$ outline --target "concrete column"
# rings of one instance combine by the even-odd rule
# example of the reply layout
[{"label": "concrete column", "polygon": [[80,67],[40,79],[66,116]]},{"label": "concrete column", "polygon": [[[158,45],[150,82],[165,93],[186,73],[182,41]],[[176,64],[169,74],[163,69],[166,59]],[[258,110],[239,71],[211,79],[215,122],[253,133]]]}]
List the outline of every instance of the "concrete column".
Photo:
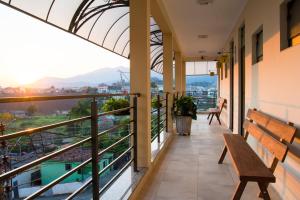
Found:
[{"label": "concrete column", "polygon": [[181,92],[183,91],[182,87],[183,85],[182,81],[183,83],[182,76],[183,78],[182,73],[183,68],[182,65],[182,54],[179,52],[175,52],[175,88],[176,92],[182,93]]},{"label": "concrete column", "polygon": [[185,95],[185,91],[187,90],[186,87],[186,62],[184,61],[182,61],[182,75],[181,73],[182,77],[182,91],[184,92],[183,95]]},{"label": "concrete column", "polygon": [[150,116],[151,108],[150,76],[150,0],[130,0],[130,85],[132,93],[140,93],[141,95],[138,100],[137,118],[137,125],[138,123],[137,132],[137,144],[137,155],[138,167],[149,167],[151,163],[151,114]]},{"label": "concrete column", "polygon": [[168,92],[169,93],[168,110],[168,131],[171,132],[173,131],[173,121],[171,115],[171,108],[173,101],[173,41],[172,34],[168,33],[163,33],[163,74],[164,88],[164,92]]}]

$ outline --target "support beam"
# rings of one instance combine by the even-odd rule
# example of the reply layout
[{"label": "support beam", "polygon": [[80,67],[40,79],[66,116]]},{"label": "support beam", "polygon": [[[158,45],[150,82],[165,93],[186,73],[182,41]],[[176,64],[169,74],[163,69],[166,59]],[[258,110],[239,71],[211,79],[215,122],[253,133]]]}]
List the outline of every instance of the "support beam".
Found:
[{"label": "support beam", "polygon": [[182,61],[182,87],[183,95],[185,95],[187,89],[186,88],[186,62],[184,61]]},{"label": "support beam", "polygon": [[175,88],[176,92],[180,93],[180,96],[183,91],[183,82],[182,77],[183,79],[182,72],[183,70],[182,63],[183,65],[182,60],[182,56],[181,52],[175,52]]},{"label": "support beam", "polygon": [[137,161],[138,167],[149,167],[151,163],[151,114],[150,116],[151,108],[151,102],[150,79],[150,0],[130,0],[130,69],[130,85],[132,93],[140,93],[141,95],[138,101],[137,114],[137,145]]},{"label": "support beam", "polygon": [[[163,33],[163,74],[164,88],[164,92],[167,92],[169,95],[168,101],[168,105],[172,105],[173,99],[173,41],[172,34],[168,33]],[[168,117],[168,132],[172,132],[173,130],[173,122],[172,117]],[[171,106],[168,106],[168,116],[171,116]]]}]

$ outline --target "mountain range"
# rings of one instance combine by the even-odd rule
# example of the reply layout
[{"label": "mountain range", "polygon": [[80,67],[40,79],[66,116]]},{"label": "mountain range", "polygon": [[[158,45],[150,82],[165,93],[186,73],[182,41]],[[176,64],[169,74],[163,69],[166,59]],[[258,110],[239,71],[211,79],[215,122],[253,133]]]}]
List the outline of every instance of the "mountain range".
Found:
[{"label": "mountain range", "polygon": [[[121,74],[127,83],[128,82],[129,76],[129,68],[121,66],[110,68],[104,68],[98,69],[94,71],[71,77],[67,78],[47,77],[42,78],[31,84],[26,86],[34,88],[48,88],[52,86],[59,88],[81,87],[88,86],[96,86],[102,83],[111,84],[117,82],[121,80],[121,76],[120,72],[125,72]],[[187,85],[194,84],[198,85],[200,83],[204,83],[210,85],[216,85],[217,77],[213,77],[207,75],[203,76],[187,76]],[[159,84],[163,84],[163,79],[162,75],[151,71],[151,81]]]},{"label": "mountain range", "polygon": [[[105,68],[98,69],[94,71],[71,77],[67,78],[47,77],[38,80],[31,84],[25,86],[36,88],[48,88],[52,86],[59,88],[81,87],[88,86],[96,86],[100,84],[101,83],[109,84],[117,82],[121,80],[121,76],[120,71],[123,72],[123,77],[127,82],[129,78],[129,68],[121,66],[117,66],[119,67],[107,68],[109,67]],[[162,76],[156,73],[151,73],[151,77],[159,78]]]}]

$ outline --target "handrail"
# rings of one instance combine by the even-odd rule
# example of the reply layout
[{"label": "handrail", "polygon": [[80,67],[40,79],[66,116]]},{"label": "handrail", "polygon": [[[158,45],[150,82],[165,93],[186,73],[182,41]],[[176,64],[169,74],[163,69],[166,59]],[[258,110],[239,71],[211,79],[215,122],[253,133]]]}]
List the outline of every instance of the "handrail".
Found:
[{"label": "handrail", "polygon": [[61,100],[75,99],[92,98],[108,97],[123,96],[140,96],[140,94],[138,93],[132,93],[126,94],[120,93],[122,94],[97,94],[89,95],[91,94],[73,95],[67,95],[49,96],[37,96],[19,97],[4,97],[0,98],[0,103],[16,103],[23,102],[42,101]]},{"label": "handrail", "polygon": [[18,137],[24,136],[27,135],[31,135],[31,134],[47,130],[63,126],[80,122],[90,119],[91,119],[91,116],[86,116],[84,117],[78,118],[61,122],[49,125],[39,127],[25,130],[13,133],[0,136],[0,141],[12,139]]},{"label": "handrail", "polygon": [[129,110],[134,107],[127,107],[125,108],[124,108],[116,110],[106,112],[102,113],[100,113],[99,112],[98,117],[108,115],[114,114]]},{"label": "handrail", "polygon": [[158,109],[155,109],[150,112],[153,113],[154,113],[158,111]]},{"label": "handrail", "polygon": [[128,135],[123,137],[119,140],[105,149],[101,151],[100,151],[98,155],[100,156],[107,152],[107,151],[111,149],[119,144],[132,136],[133,136],[133,133],[131,133]]},{"label": "handrail", "polygon": [[151,143],[152,142],[158,137],[158,134],[156,134],[154,135],[153,136],[151,139]]},{"label": "handrail", "polygon": [[133,148],[133,146],[131,146],[127,149],[115,159],[105,167],[99,172],[99,175],[103,174],[105,171],[111,167],[125,155],[130,152]]},{"label": "handrail", "polygon": [[[134,161],[134,170],[137,171],[137,104],[137,98],[141,95],[138,93],[134,93],[130,94],[108,94],[86,95],[58,96],[43,96],[21,97],[10,97],[0,98],[0,103],[10,103],[25,102],[40,101],[61,100],[72,99],[93,98],[91,104],[91,115],[47,125],[16,132],[5,135],[0,135],[0,142],[12,139],[19,137],[32,135],[32,134],[55,128],[88,120],[91,120],[91,136],[81,140],[66,147],[56,150],[55,151],[16,168],[6,172],[0,175],[0,182],[4,182],[21,173],[29,169],[68,151],[84,144],[84,143],[91,142],[92,153],[92,157],[86,160],[82,163],[54,180],[48,184],[42,187],[37,191],[25,198],[27,200],[36,198],[63,180],[91,162],[93,167],[93,176],[71,195],[66,199],[70,199],[74,197],[92,182],[93,182],[93,197],[97,196],[99,192],[99,187],[95,187],[95,184],[98,183],[98,176],[94,176],[102,173],[119,160],[123,156],[130,151],[133,150],[133,155],[130,162],[125,165],[128,166]],[[101,113],[97,113],[98,110],[96,98],[101,97],[112,97],[114,96],[134,96],[133,106],[111,111]],[[120,113],[126,111],[131,111],[133,108],[133,119],[126,123],[122,123],[106,130],[98,133],[98,117]],[[98,161],[99,157],[105,153],[128,139],[133,136],[133,143],[129,149],[128,149],[102,170],[99,173]],[[133,122],[133,131],[130,131],[129,134],[121,138],[120,139],[104,149],[98,151],[99,146],[97,141],[99,137],[123,126],[128,126]],[[109,184],[113,183],[120,174],[120,172],[109,181]],[[110,185],[106,185],[105,188]],[[121,171],[123,171],[123,167]]]},{"label": "handrail", "polygon": [[[12,170],[6,173],[0,175],[0,182],[17,174],[24,171],[25,170],[35,166],[41,163],[65,152],[78,146],[87,142],[91,140],[91,136],[87,138],[82,140],[78,142],[61,149],[45,156],[26,164],[22,166]],[[116,126],[115,126],[102,132],[98,133],[98,137],[111,131],[126,125],[129,125],[127,124],[121,124]]]},{"label": "handrail", "polygon": [[[64,174],[51,182],[42,188],[31,195],[25,198],[24,200],[29,200],[33,199],[37,197],[48,190],[52,187],[54,186],[77,171],[83,167],[85,166],[92,161],[92,158],[89,158],[89,159],[85,161],[79,165],[69,171],[65,174]],[[99,152],[98,155],[99,156],[100,156],[107,151],[123,141],[133,135],[133,133],[129,134],[130,135],[125,136],[116,142],[105,149]],[[119,158],[115,159],[116,160]]]},{"label": "handrail", "polygon": [[116,175],[112,178],[110,180],[106,185],[102,187],[99,193],[100,194],[101,194],[105,191],[106,191],[109,186],[114,183],[117,178],[120,177],[120,176],[130,165],[133,161],[133,159],[132,159],[130,160],[129,160],[127,164],[124,166],[123,167],[117,174],[114,174]]},{"label": "handrail", "polygon": [[74,168],[69,171],[58,178],[54,180],[34,193],[24,199],[25,200],[30,200],[35,198],[42,194],[66,178],[80,169],[92,161],[92,158],[90,158]]},{"label": "handrail", "polygon": [[76,196],[83,190],[92,182],[92,178],[89,179],[79,188],[66,198],[65,200],[70,200],[74,198]]},{"label": "handrail", "polygon": [[[158,143],[160,143],[160,135],[162,130],[164,129],[168,130],[168,98],[169,94],[167,91],[166,94],[165,98],[159,92],[156,96],[156,100],[159,104],[159,105],[163,103],[161,102],[165,102],[165,105],[159,106],[158,108],[151,110],[151,117],[152,115],[151,124],[151,139],[152,143],[158,136]],[[165,119],[161,120],[164,115],[165,115]],[[164,110],[166,111],[163,113],[160,112]],[[164,122],[166,122],[165,126],[164,123]],[[154,116],[155,115],[157,116]]]},{"label": "handrail", "polygon": [[17,174],[33,167],[45,161],[55,157],[56,156],[65,152],[78,146],[87,142],[91,140],[91,137],[88,137],[88,138],[68,146],[45,156],[35,160],[22,166],[5,173],[0,175],[0,182],[12,177],[13,176]]},{"label": "handrail", "polygon": [[[119,160],[126,154],[133,149],[133,146],[132,146],[129,148],[120,155],[110,163],[105,168],[100,171],[98,175],[102,174],[105,171]],[[90,183],[91,185],[92,179],[92,178],[90,179],[74,192],[65,199],[68,200],[72,199],[87,187],[88,187]],[[133,161],[133,159],[132,159],[120,170],[121,172],[124,167],[127,168]],[[109,182],[113,183],[115,180],[116,174]],[[101,193],[100,191],[99,194]]]},{"label": "handrail", "polygon": [[[38,127],[17,132],[0,136],[0,141],[7,140],[22,136],[29,135],[39,132],[47,130],[52,129],[59,127],[76,123],[91,119],[91,116],[87,116],[79,118],[78,118],[61,122],[49,125]],[[102,113],[98,114],[98,116],[102,116],[114,114],[119,113],[130,109],[133,107],[128,107],[126,108],[120,109],[112,111]]]}]

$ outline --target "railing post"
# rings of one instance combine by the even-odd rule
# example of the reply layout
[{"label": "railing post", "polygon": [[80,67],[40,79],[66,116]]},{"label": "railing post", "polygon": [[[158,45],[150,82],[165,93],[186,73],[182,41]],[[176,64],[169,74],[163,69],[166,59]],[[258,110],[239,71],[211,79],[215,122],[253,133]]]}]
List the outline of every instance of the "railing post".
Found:
[{"label": "railing post", "polygon": [[91,144],[92,164],[92,180],[93,200],[99,200],[99,179],[98,156],[98,150],[99,146],[98,137],[98,109],[97,102],[95,98],[93,98],[93,100],[91,103]]},{"label": "railing post", "polygon": [[139,97],[135,96],[134,95],[133,102],[133,108],[134,106],[133,113],[133,122],[134,120],[133,127],[133,133],[134,131],[133,138],[133,142],[134,144],[133,149],[134,153],[133,151],[134,161],[134,171],[137,172],[138,172],[138,168],[137,157],[138,156],[137,151],[138,148],[137,147],[138,143],[137,145],[137,136],[138,138],[137,131],[137,102],[138,104],[137,99]]},{"label": "railing post", "polygon": [[[9,171],[10,171],[11,168],[10,159],[8,155],[8,150],[7,152],[8,145],[6,141],[5,140],[1,142],[1,148],[3,155],[1,156],[0,165],[0,175]],[[0,199],[11,199],[12,183],[12,179],[7,179],[5,180],[0,182]],[[5,125],[1,122],[0,125],[0,135],[3,136],[6,129]]]},{"label": "railing post", "polygon": [[168,116],[169,118],[168,114],[169,110],[168,108],[169,104],[168,106],[169,102],[167,101],[169,101],[168,97],[169,93],[167,91],[166,96],[166,109],[165,107],[166,111],[166,132],[168,132]]},{"label": "railing post", "polygon": [[160,96],[158,93],[157,98],[158,105],[157,114],[157,127],[158,141],[160,144],[160,129],[161,131],[160,124],[160,115],[161,111],[160,113],[161,105],[160,107],[161,101],[160,100]]}]

